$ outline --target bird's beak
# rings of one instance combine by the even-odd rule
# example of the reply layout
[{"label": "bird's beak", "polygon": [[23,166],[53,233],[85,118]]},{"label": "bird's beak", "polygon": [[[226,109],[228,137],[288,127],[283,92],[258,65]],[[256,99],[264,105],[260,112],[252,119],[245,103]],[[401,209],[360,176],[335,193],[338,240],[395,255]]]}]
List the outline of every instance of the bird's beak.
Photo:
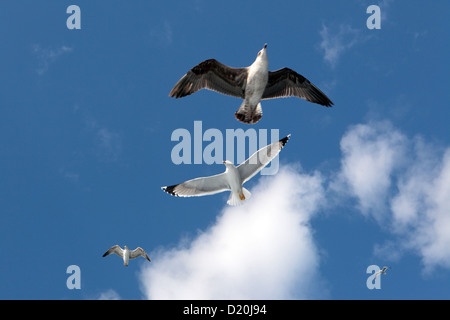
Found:
[{"label": "bird's beak", "polygon": [[267,42],[264,46],[264,49],[268,48],[267,47]]},{"label": "bird's beak", "polygon": [[224,164],[227,162],[223,161],[223,165]]}]

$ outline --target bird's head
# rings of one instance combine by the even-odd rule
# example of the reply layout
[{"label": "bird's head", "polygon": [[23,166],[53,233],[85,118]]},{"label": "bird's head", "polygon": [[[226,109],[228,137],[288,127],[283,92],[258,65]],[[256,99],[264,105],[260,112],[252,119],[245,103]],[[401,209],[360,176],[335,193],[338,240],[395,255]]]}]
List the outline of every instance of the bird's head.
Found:
[{"label": "bird's head", "polygon": [[257,58],[267,58],[266,50],[267,46],[267,42],[262,49],[258,52]]},{"label": "bird's head", "polygon": [[227,160],[223,161],[223,163],[226,167],[233,166],[233,163],[231,161]]}]

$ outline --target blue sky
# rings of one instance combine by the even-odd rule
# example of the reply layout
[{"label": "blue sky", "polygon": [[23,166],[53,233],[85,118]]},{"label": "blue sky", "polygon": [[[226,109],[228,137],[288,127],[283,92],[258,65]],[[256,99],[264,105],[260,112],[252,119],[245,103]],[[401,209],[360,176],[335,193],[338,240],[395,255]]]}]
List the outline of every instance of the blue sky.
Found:
[{"label": "blue sky", "polygon": [[[438,1],[425,5],[418,1],[308,1],[208,2],[200,0],[179,2],[121,1],[5,1],[0,12],[0,80],[0,252],[0,299],[191,299],[448,299],[450,295],[450,148],[448,70],[450,25],[448,1]],[[173,164],[170,152],[178,142],[171,141],[172,131],[183,127],[193,135],[194,121],[202,121],[203,131],[216,128],[225,134],[226,129],[279,130],[280,138],[292,133],[292,138],[280,154],[280,170],[276,176],[256,176],[245,185],[254,194],[245,206],[234,208],[226,206],[227,193],[198,198],[175,198],[162,192],[159,187],[224,171],[223,164]],[[178,101],[167,96],[176,81],[194,65],[211,57],[233,67],[250,66],[264,43],[268,43],[269,69],[292,68],[318,86],[334,103],[334,108],[326,108],[295,98],[262,101],[264,115],[260,122],[250,127],[235,120],[234,114],[241,100],[204,90]],[[117,256],[101,257],[114,244],[145,248],[153,261],[133,260],[126,269]],[[380,290],[366,288],[367,267],[372,265],[393,267],[382,279]],[[380,30],[369,30],[366,25],[368,5],[380,5],[382,22]],[[81,30],[68,30],[66,7],[74,4],[81,8]],[[75,264],[81,269],[81,289],[68,290],[66,268]]]}]

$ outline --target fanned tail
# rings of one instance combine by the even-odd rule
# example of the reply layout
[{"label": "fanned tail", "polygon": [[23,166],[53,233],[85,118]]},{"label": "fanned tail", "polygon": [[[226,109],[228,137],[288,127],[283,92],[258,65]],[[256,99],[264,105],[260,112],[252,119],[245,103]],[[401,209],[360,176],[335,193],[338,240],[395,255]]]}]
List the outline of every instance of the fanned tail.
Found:
[{"label": "fanned tail", "polygon": [[249,124],[253,124],[258,122],[262,117],[262,108],[260,103],[257,104],[256,108],[251,107],[244,101],[241,105],[239,109],[236,111],[235,116],[238,121]]},{"label": "fanned tail", "polygon": [[228,205],[233,206],[238,206],[243,204],[245,200],[246,200],[250,199],[251,195],[250,191],[244,188],[242,188],[242,193],[237,193],[231,192],[228,201],[227,200]]}]

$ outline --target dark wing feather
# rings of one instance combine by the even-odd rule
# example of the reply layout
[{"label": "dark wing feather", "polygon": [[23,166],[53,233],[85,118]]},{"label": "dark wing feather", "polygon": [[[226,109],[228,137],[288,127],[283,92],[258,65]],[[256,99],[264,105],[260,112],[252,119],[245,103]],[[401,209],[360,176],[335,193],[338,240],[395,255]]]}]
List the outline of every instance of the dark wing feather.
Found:
[{"label": "dark wing feather", "polygon": [[220,93],[237,97],[244,98],[245,86],[247,75],[247,68],[231,68],[213,59],[209,59],[195,66],[178,81],[169,94],[170,97],[180,98],[194,93],[201,89],[207,89],[219,92]]},{"label": "dark wing feather", "polygon": [[304,99],[308,101],[329,107],[333,105],[332,101],[319,89],[303,76],[288,68],[283,68],[273,72],[269,71],[268,83],[263,94],[262,99],[269,99],[294,96]]}]

